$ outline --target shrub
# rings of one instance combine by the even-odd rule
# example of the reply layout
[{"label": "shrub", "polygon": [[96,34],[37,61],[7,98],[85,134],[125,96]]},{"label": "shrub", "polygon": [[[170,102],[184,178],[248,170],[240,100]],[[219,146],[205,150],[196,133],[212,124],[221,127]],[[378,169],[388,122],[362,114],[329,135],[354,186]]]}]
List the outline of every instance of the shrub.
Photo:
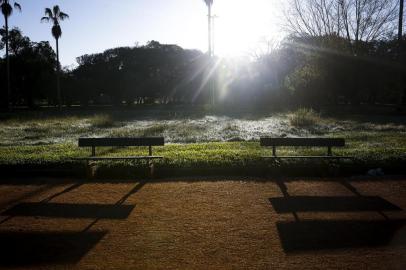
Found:
[{"label": "shrub", "polygon": [[321,119],[319,114],[312,109],[302,108],[301,108],[289,115],[289,121],[292,126],[299,127],[308,127],[316,125]]},{"label": "shrub", "polygon": [[110,115],[106,114],[102,114],[100,115],[96,115],[91,119],[91,123],[93,127],[100,128],[106,128],[114,126],[114,121],[112,117]]},{"label": "shrub", "polygon": [[142,130],[141,130],[140,134],[143,136],[162,136],[166,129],[167,129],[167,125],[165,124],[156,124],[154,125],[149,127]]}]

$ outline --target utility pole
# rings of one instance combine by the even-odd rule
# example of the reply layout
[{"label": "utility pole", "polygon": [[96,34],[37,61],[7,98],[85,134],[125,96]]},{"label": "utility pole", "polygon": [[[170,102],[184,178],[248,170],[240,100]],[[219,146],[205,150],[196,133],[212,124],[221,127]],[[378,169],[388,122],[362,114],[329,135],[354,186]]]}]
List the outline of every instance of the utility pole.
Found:
[{"label": "utility pole", "polygon": [[208,7],[208,51],[209,57],[212,57],[212,21],[211,8],[211,4],[209,4]]},{"label": "utility pole", "polygon": [[213,58],[214,54],[213,49],[214,45],[213,44],[213,30],[212,32],[213,25],[213,21],[212,10],[213,0],[204,0],[208,8],[208,16],[207,14],[208,21],[208,52],[209,62],[207,74],[208,78],[208,83],[210,99],[210,103],[214,106],[214,83],[213,79],[214,65]]},{"label": "utility pole", "polygon": [[216,73],[214,69],[214,65],[215,45],[215,19],[219,17],[216,15],[212,15],[210,20],[211,22],[211,50],[210,61],[211,63],[210,68],[212,69],[210,72],[211,76],[209,82],[210,86],[211,98],[211,103],[213,107],[215,105],[216,97],[215,98],[216,90],[215,92],[216,86],[216,82],[215,77],[216,79]]},{"label": "utility pole", "polygon": [[218,19],[218,16],[217,15],[213,15],[211,18],[212,28],[212,56],[216,55],[215,54],[215,19]]}]

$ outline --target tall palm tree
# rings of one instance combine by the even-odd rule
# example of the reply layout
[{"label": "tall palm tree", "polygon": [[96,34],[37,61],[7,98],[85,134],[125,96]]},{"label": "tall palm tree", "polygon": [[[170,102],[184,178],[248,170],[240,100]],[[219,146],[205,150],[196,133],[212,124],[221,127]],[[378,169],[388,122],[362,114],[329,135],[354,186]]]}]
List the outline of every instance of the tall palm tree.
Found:
[{"label": "tall palm tree", "polygon": [[399,22],[398,27],[399,27],[398,31],[398,35],[399,43],[401,42],[403,33],[403,24],[404,8],[404,0],[400,0],[399,11]]},{"label": "tall palm tree", "polygon": [[60,21],[62,21],[69,18],[69,15],[61,11],[58,5],[56,5],[52,8],[54,9],[48,8],[45,9],[45,16],[41,18],[41,22],[50,22],[53,24],[52,29],[52,34],[56,41],[57,64],[57,92],[58,104],[60,110],[62,107],[61,91],[60,86],[60,72],[59,49],[59,40],[62,35],[62,30],[60,26]]},{"label": "tall palm tree", "polygon": [[204,0],[208,8],[208,53],[211,58],[212,55],[212,20],[211,9],[213,4],[213,0]]},{"label": "tall palm tree", "polygon": [[7,88],[5,102],[8,102],[7,103],[6,107],[9,108],[10,104],[11,92],[10,71],[9,50],[9,34],[8,19],[11,15],[13,11],[13,7],[18,10],[21,11],[21,5],[16,2],[14,2],[13,6],[11,5],[9,0],[0,0],[2,14],[3,14],[5,21],[5,33],[6,41],[5,39],[6,55],[6,64]]}]

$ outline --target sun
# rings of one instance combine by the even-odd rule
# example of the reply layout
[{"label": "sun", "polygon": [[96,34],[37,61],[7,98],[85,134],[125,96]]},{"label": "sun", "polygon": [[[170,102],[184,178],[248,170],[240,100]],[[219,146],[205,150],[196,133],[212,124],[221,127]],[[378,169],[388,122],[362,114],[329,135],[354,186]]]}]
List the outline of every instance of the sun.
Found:
[{"label": "sun", "polygon": [[214,50],[216,55],[228,57],[248,55],[265,39],[276,39],[281,35],[281,31],[277,22],[280,11],[280,7],[277,2],[280,0],[253,0],[249,1],[239,0],[219,0],[214,2],[213,8],[214,20]]}]

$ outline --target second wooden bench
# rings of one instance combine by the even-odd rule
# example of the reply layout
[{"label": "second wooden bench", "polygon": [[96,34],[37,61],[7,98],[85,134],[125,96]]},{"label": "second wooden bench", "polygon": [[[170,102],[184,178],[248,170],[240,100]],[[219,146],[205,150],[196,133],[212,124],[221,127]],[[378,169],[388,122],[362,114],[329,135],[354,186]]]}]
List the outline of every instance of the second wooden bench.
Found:
[{"label": "second wooden bench", "polygon": [[[272,156],[263,156],[263,158],[298,158],[296,159],[305,158],[316,158],[339,159],[350,159],[353,157],[343,156],[336,156],[332,154],[332,147],[345,147],[345,139],[341,138],[275,138],[265,137],[260,139],[261,146],[266,147],[272,147]],[[326,155],[310,156],[278,156],[276,152],[276,147],[326,147],[327,151]]]}]

